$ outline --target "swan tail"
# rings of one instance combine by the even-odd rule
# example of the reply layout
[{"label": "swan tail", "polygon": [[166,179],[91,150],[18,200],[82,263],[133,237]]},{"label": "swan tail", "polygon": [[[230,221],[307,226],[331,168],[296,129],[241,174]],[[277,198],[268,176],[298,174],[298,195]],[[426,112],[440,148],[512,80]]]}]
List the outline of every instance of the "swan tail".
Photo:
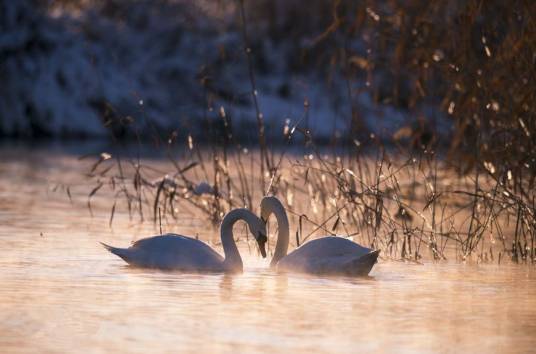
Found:
[{"label": "swan tail", "polygon": [[363,256],[351,261],[349,268],[349,273],[354,276],[367,276],[372,269],[372,268],[377,262],[378,257],[381,250],[375,250]]},{"label": "swan tail", "polygon": [[102,242],[99,243],[107,250],[111,253],[121,258],[127,262],[128,264],[129,260],[128,253],[128,249],[114,247],[109,245]]}]

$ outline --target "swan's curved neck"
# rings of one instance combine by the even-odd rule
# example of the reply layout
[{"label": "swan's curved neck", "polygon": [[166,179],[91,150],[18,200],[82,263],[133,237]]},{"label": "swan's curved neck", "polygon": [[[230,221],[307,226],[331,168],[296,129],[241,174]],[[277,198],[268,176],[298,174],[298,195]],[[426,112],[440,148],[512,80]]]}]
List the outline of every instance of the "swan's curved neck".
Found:
[{"label": "swan's curved neck", "polygon": [[256,217],[253,213],[246,209],[235,209],[226,214],[226,215],[222,221],[221,228],[221,240],[225,256],[224,264],[227,269],[231,271],[243,271],[243,263],[235,241],[233,235],[233,225],[239,220],[245,220],[250,226]]},{"label": "swan's curved neck", "polygon": [[289,242],[289,223],[287,215],[284,207],[278,199],[274,198],[271,198],[264,204],[269,214],[275,214],[278,226],[278,236],[274,253],[273,257],[270,264],[270,267],[274,267],[278,261],[287,255],[288,248]]}]

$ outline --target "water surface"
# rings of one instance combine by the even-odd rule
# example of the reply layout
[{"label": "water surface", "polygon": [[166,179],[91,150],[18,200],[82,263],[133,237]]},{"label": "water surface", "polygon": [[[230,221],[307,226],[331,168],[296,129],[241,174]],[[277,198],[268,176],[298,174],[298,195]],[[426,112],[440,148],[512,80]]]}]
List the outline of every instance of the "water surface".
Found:
[{"label": "water surface", "polygon": [[[2,148],[0,152],[0,285],[0,351],[4,353],[31,352],[130,352],[134,353],[161,352],[292,352],[297,353],[326,352],[353,353],[358,352],[421,353],[444,352],[520,353],[533,352],[536,344],[536,273],[533,267],[510,265],[469,265],[449,263],[425,263],[421,265],[381,261],[367,279],[329,278],[277,275],[267,269],[267,262],[259,259],[251,244],[240,242],[246,270],[240,275],[190,275],[133,269],[102,249],[98,241],[127,246],[132,240],[156,233],[152,224],[131,222],[125,212],[117,211],[112,228],[109,227],[109,209],[114,201],[103,198],[95,200],[93,218],[89,214],[86,204],[88,187],[82,178],[82,164],[73,156],[60,152]],[[189,235],[200,234],[204,239],[217,240],[217,232],[206,228],[206,219],[189,215],[173,231]],[[61,188],[51,191],[58,182],[72,183],[72,204]],[[243,227],[236,227],[236,236],[246,236]]]}]

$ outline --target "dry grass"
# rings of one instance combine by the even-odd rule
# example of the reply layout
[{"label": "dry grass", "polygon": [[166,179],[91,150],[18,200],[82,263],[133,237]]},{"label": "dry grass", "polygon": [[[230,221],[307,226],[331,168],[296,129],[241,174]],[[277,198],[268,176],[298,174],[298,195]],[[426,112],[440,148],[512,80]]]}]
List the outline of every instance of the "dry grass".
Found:
[{"label": "dry grass", "polygon": [[278,163],[272,174],[260,175],[260,154],[230,146],[225,149],[203,149],[191,144],[181,157],[170,159],[168,168],[175,173],[165,173],[138,159],[123,159],[102,155],[88,175],[96,184],[88,199],[96,193],[112,191],[114,195],[110,224],[117,206],[128,208],[131,217],[154,222],[157,228],[160,213],[167,223],[181,223],[182,210],[193,208],[199,217],[209,219],[216,227],[226,212],[233,208],[246,206],[257,213],[261,196],[272,193],[282,200],[289,214],[292,229],[296,231],[296,245],[314,237],[338,234],[374,248],[380,248],[384,257],[417,261],[423,258],[439,260],[450,259],[495,262],[508,258],[516,262],[534,262],[536,254],[535,239],[533,194],[526,196],[516,191],[514,180],[499,180],[489,173],[458,175],[452,167],[432,151],[406,156],[380,147],[365,154],[348,154],[322,153],[311,144],[306,154],[270,151]]},{"label": "dry grass", "polygon": [[[108,184],[118,202],[123,200],[131,215],[156,221],[160,209],[164,218],[178,218],[180,209],[187,205],[196,209],[216,225],[228,210],[242,205],[255,210],[264,194],[276,194],[286,205],[298,243],[321,234],[342,234],[368,246],[381,249],[384,257],[417,261],[424,257],[438,260],[450,258],[500,263],[502,259],[533,263],[536,257],[536,227],[534,181],[536,177],[534,107],[536,107],[534,57],[536,38],[535,5],[531,2],[504,3],[500,1],[377,1],[359,2],[338,0],[332,2],[314,1],[305,10],[299,1],[276,9],[278,2],[260,2],[254,9],[237,2],[238,24],[242,31],[251,87],[250,93],[258,125],[258,150],[249,153],[233,138],[232,123],[222,107],[217,120],[222,129],[213,131],[207,148],[200,148],[191,136],[180,145],[188,147],[180,158],[168,154],[175,173],[166,175],[135,159],[128,160],[102,155],[88,175],[96,184],[88,199]],[[261,112],[257,99],[254,52],[259,36],[250,35],[266,25],[266,35],[276,39],[284,34],[294,38],[301,62],[289,63],[303,71],[321,68],[326,77],[346,80],[350,106],[348,143],[330,147],[316,146],[312,132],[300,129],[300,122],[285,129],[285,145],[277,149],[268,149]],[[395,136],[393,145],[372,137],[364,142],[356,97],[363,90],[368,90],[377,102],[415,113],[418,124],[402,128]],[[426,107],[435,107],[444,112],[454,127],[452,134],[441,132],[427,112]],[[314,22],[303,24],[300,10],[317,14]],[[287,152],[296,136],[306,144],[297,151]],[[178,151],[177,142],[170,138],[166,151]],[[264,13],[277,13],[279,18],[262,19]],[[201,182],[208,184],[207,193],[200,194]],[[247,26],[250,17],[258,26]],[[317,34],[311,41],[310,34],[316,30]],[[298,47],[306,41],[308,48]]]}]

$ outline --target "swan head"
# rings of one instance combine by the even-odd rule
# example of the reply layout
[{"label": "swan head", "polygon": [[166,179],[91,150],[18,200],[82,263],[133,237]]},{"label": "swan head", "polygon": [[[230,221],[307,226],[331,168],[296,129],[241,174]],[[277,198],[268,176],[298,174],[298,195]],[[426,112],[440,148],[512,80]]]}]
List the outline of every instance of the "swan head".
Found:
[{"label": "swan head", "polygon": [[261,213],[261,217],[262,221],[266,223],[268,220],[270,216],[278,207],[284,209],[280,201],[274,196],[266,196],[262,198],[260,205]]}]

